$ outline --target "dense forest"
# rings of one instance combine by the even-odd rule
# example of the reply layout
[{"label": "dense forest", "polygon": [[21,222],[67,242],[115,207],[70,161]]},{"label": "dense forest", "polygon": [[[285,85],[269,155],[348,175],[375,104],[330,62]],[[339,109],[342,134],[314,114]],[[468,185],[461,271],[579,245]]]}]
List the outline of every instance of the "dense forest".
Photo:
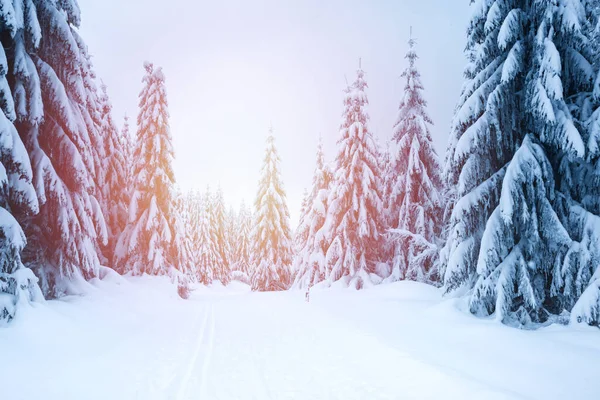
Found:
[{"label": "dense forest", "polygon": [[102,277],[109,268],[121,274],[169,276],[184,299],[195,284],[246,282],[254,291],[309,290],[314,286],[363,288],[401,280],[414,280],[439,287],[447,296],[465,296],[472,314],[491,317],[512,326],[533,327],[550,322],[600,324],[600,6],[597,1],[476,0],[466,39],[464,81],[443,158],[435,152],[430,131],[433,122],[427,111],[427,93],[419,74],[418,40],[410,36],[402,76],[404,88],[395,124],[377,135],[391,138],[383,147],[370,126],[367,75],[360,65],[340,100],[341,117],[336,154],[328,158],[321,143],[316,143],[314,175],[303,199],[299,226],[291,227],[274,128],[265,127],[265,152],[253,207],[229,208],[220,187],[183,192],[178,188],[172,164],[175,156],[170,128],[166,78],[161,68],[145,62],[135,128],[115,121],[107,88],[96,75],[87,46],[79,34],[80,12],[76,0],[0,0],[0,109],[0,321],[9,322],[22,304],[70,294],[77,281]]}]

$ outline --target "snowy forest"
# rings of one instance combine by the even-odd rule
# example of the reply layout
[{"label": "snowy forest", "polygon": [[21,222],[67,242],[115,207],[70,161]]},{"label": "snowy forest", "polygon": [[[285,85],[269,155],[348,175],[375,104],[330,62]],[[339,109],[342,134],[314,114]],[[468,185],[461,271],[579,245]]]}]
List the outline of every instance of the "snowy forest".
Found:
[{"label": "snowy forest", "polygon": [[433,146],[429,128],[434,124],[427,111],[427,90],[421,82],[417,41],[411,36],[403,73],[404,95],[398,101],[397,120],[389,129],[390,143],[380,145],[369,125],[367,76],[360,66],[340,97],[341,118],[336,154],[329,157],[316,142],[314,174],[303,199],[299,226],[291,227],[274,128],[266,130],[265,154],[253,206],[228,207],[220,188],[183,192],[177,188],[172,163],[175,156],[169,124],[167,81],[160,67],[145,63],[136,124],[115,121],[107,88],[95,73],[86,44],[78,32],[80,13],[76,0],[20,0],[2,2],[0,9],[3,51],[0,57],[1,105],[1,167],[0,319],[8,323],[25,303],[69,295],[78,282],[104,276],[108,267],[122,275],[168,275],[185,299],[192,284],[245,282],[255,291],[308,290],[314,287],[349,287],[361,289],[388,282],[412,280],[436,286],[448,296],[467,296],[470,313],[518,326],[570,321],[600,324],[600,7],[596,1],[477,1],[466,38],[464,82],[449,135],[447,153],[440,158]]},{"label": "snowy forest", "polygon": [[[311,181],[306,181],[298,221],[292,220],[283,170],[294,163],[281,155],[281,134],[287,127],[279,123],[264,126],[262,164],[242,166],[257,172],[253,202],[234,206],[220,185],[199,180],[193,189],[177,183],[175,137],[187,134],[172,129],[174,103],[169,102],[170,70],[150,61],[139,64],[137,107],[128,118],[114,111],[110,88],[96,72],[94,53],[83,36],[82,10],[77,0],[0,0],[0,383],[0,398],[122,399],[395,398],[596,398],[600,355],[600,25],[599,0],[471,0],[469,22],[463,35],[464,69],[452,121],[434,121],[428,100],[438,96],[437,88],[427,84],[420,55],[429,51],[418,36],[436,26],[405,26],[389,51],[403,49],[402,65],[392,65],[402,86],[391,127],[373,123],[369,112],[380,107],[370,100],[369,54],[356,54],[353,75],[340,75],[336,132],[306,133],[313,149]],[[446,152],[436,150],[432,129],[445,131]],[[335,152],[327,152],[323,137],[336,137]],[[195,135],[208,135],[199,116]],[[233,159],[226,149],[204,149]]]}]

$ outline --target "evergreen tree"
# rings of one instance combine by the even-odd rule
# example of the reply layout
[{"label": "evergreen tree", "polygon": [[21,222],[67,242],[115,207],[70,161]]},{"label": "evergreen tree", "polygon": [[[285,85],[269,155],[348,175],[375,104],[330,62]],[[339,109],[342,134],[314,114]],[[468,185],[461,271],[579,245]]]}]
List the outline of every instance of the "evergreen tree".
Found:
[{"label": "evergreen tree", "polygon": [[193,253],[193,233],[190,224],[188,224],[189,218],[188,210],[185,204],[184,194],[176,187],[174,197],[174,217],[173,228],[174,236],[171,242],[170,255],[170,259],[172,263],[177,269],[175,276],[179,289],[179,293],[183,298],[187,298],[189,294],[189,281],[196,281],[196,275]]},{"label": "evergreen tree", "polygon": [[425,282],[438,281],[436,263],[438,252],[438,242],[441,231],[443,213],[441,196],[442,186],[439,161],[433,146],[429,128],[432,122],[426,110],[427,103],[423,96],[423,86],[415,64],[418,57],[414,48],[416,41],[411,37],[409,41],[409,49],[406,56],[409,64],[402,76],[406,80],[404,97],[400,103],[398,117],[394,127],[393,138],[398,148],[391,174],[391,185],[388,200],[389,222],[394,229],[391,238],[393,245],[393,260],[391,280],[410,279]]},{"label": "evergreen tree", "polygon": [[336,161],[336,170],[328,200],[328,214],[326,224],[326,236],[330,242],[326,255],[326,274],[332,282],[343,279],[346,284],[356,288],[361,288],[372,283],[370,275],[375,269],[381,247],[382,220],[383,208],[381,193],[382,189],[379,151],[369,128],[366,108],[368,101],[365,90],[367,86],[362,69],[358,68],[356,80],[346,93]]},{"label": "evergreen tree", "polygon": [[295,268],[297,272],[293,287],[303,289],[308,288],[326,279],[326,269],[325,256],[327,249],[328,242],[323,228],[325,223],[328,203],[327,202],[330,183],[332,179],[332,174],[325,162],[322,143],[320,138],[317,150],[316,165],[313,176],[312,189],[308,197],[306,215],[304,219],[304,229],[306,237],[294,260]]},{"label": "evergreen tree", "polygon": [[212,236],[213,238],[215,247],[218,254],[217,263],[213,265],[214,273],[214,279],[220,280],[223,285],[227,285],[230,280],[230,268],[228,256],[229,252],[226,228],[227,223],[225,211],[225,207],[223,195],[221,187],[218,188],[212,200],[211,209],[211,228],[213,232]]},{"label": "evergreen tree", "polygon": [[173,258],[176,234],[176,212],[173,202],[173,193],[174,177],[172,167],[173,155],[172,142],[168,119],[169,118],[164,75],[161,68],[155,68],[153,64],[146,62],[144,65],[146,73],[143,79],[144,87],[139,96],[138,130],[134,158],[135,159],[133,192],[129,209],[129,218],[127,227],[119,239],[116,251],[117,264],[125,272],[130,272],[136,275],[144,274],[159,275],[176,274],[175,270],[178,266],[178,260]]},{"label": "evergreen tree", "polygon": [[23,254],[24,263],[33,269],[40,280],[42,289],[47,296],[59,296],[71,290],[70,280],[97,277],[100,267],[99,248],[106,243],[106,228],[97,195],[96,174],[102,155],[96,145],[101,142],[98,121],[99,106],[87,49],[77,32],[80,21],[79,9],[73,1],[27,1],[14,3],[16,8],[5,2],[3,9],[7,18],[4,25],[8,34],[3,37],[3,48],[11,49],[8,62],[12,69],[9,81],[13,81],[17,129],[28,151],[33,169],[33,181],[41,208],[37,215],[26,215],[21,218],[29,243]]},{"label": "evergreen tree", "polygon": [[225,231],[225,238],[227,254],[226,255],[228,261],[229,267],[230,272],[237,269],[238,260],[237,258],[239,237],[238,218],[235,211],[232,206],[230,206],[226,216]]},{"label": "evergreen tree", "polygon": [[103,212],[108,230],[108,244],[105,250],[105,255],[114,269],[113,253],[119,236],[123,231],[127,223],[129,202],[128,189],[128,180],[130,176],[128,168],[128,148],[122,137],[123,133],[119,132],[112,118],[112,106],[108,97],[106,85],[101,84],[100,109],[101,125],[104,137],[104,152],[105,156],[103,168],[104,182],[103,186],[99,187],[103,201]]},{"label": "evergreen tree", "polygon": [[[203,213],[203,206],[202,197],[199,191],[195,190],[189,190],[185,196],[184,203],[185,203],[184,222],[187,228],[190,243],[192,264],[197,268],[199,261],[199,250],[201,245],[200,240],[200,224]],[[196,272],[196,278],[198,278],[198,274]]]},{"label": "evergreen tree", "polygon": [[[578,100],[593,92],[594,77],[588,25],[593,19],[586,1],[519,1],[498,0],[478,2],[469,30],[467,79],[456,116],[447,161],[448,184],[457,186],[445,256],[445,284],[447,292],[474,285],[470,301],[470,310],[477,315],[495,314],[498,320],[523,324],[546,321],[550,314],[560,314],[563,309],[570,310],[575,300],[589,282],[597,249],[594,231],[588,228],[598,219],[580,200],[581,177],[595,151],[590,128],[578,116],[583,114]],[[575,286],[569,283],[573,276],[578,276]]]},{"label": "evergreen tree", "polygon": [[[4,52],[18,42],[20,47],[24,47],[24,26],[17,25],[17,18],[24,19],[22,15],[18,15],[8,4],[0,9],[0,29],[2,45],[0,49],[0,211],[0,300],[0,324],[13,318],[19,305],[27,302],[41,299],[42,295],[37,285],[37,279],[30,270],[24,266],[21,260],[21,253],[26,244],[25,234],[14,216],[18,214],[36,214],[39,209],[38,201],[33,184],[33,174],[28,154],[14,125],[17,116],[14,96],[17,88],[9,83],[11,54]],[[28,19],[26,23],[30,26],[33,22]]]},{"label": "evergreen tree", "polygon": [[119,138],[120,142],[120,146],[123,151],[124,159],[124,167],[126,172],[126,176],[125,180],[127,189],[126,192],[128,198],[130,195],[130,188],[133,181],[133,175],[134,165],[133,161],[134,145],[133,140],[130,133],[129,121],[129,117],[125,115]]},{"label": "evergreen tree", "polygon": [[212,196],[208,186],[204,197],[199,198],[200,202],[200,213],[198,221],[198,238],[196,242],[197,254],[197,275],[199,281],[206,285],[212,284],[216,274],[215,270],[222,262],[221,258],[216,246],[217,239],[216,235],[216,231],[213,227],[212,222]]},{"label": "evergreen tree", "polygon": [[[384,212],[383,216],[384,220],[384,226],[387,228],[394,227],[395,222],[397,222],[397,210],[392,205],[393,198],[392,193],[394,184],[397,178],[395,171],[396,161],[392,152],[390,141],[386,141],[386,150],[382,152],[380,166],[383,176],[383,180],[382,197]],[[385,247],[389,247],[387,243]]]},{"label": "evergreen tree", "polygon": [[238,245],[236,249],[237,269],[248,277],[251,276],[251,271],[250,267],[251,259],[251,250],[252,216],[250,211],[246,206],[244,202],[242,202],[238,216],[238,221],[237,225],[238,231]]},{"label": "evergreen tree", "polygon": [[[293,247],[294,251],[296,254],[304,247],[308,234],[308,225],[309,221],[306,220],[306,216],[310,207],[311,199],[309,198],[310,194],[305,187],[303,194],[301,205],[299,221],[298,226],[294,232]],[[296,269],[294,262],[294,270]]]},{"label": "evergreen tree", "polygon": [[290,272],[292,252],[291,243],[291,236],[289,224],[289,213],[286,202],[286,196],[280,176],[280,159],[275,146],[272,127],[267,142],[267,147],[261,174],[257,196],[255,202],[255,213],[256,219],[253,234],[253,265],[252,288],[256,291],[267,291],[287,289],[291,280]]},{"label": "evergreen tree", "polygon": [[[571,165],[572,181],[568,194],[575,204],[571,209],[566,225],[573,241],[566,254],[562,267],[555,269],[553,285],[553,295],[560,295],[564,309],[572,309],[571,320],[575,322],[584,322],[596,326],[600,325],[600,249],[599,244],[600,216],[600,4],[595,1],[583,1],[583,10],[587,24],[581,25],[581,33],[584,37],[582,46],[576,52],[570,53],[572,57],[570,61],[581,69],[572,78],[580,78],[575,82],[583,84],[579,94],[570,97],[574,103],[569,105],[574,117],[574,124],[581,133],[587,148],[585,160],[579,160]],[[583,54],[584,58],[577,56]]]}]

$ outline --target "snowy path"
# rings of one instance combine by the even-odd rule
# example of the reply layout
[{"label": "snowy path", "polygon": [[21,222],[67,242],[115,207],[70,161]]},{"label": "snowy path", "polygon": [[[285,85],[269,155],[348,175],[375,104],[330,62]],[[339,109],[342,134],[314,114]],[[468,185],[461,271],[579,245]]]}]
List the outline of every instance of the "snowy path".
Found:
[{"label": "snowy path", "polygon": [[507,328],[460,313],[448,302],[440,301],[438,291],[421,285],[399,284],[359,293],[348,291],[316,292],[309,303],[304,302],[303,293],[249,293],[242,287],[223,289],[199,289],[188,302],[178,299],[167,282],[144,278],[131,282],[117,279],[118,284],[102,282],[86,297],[48,303],[30,310],[8,329],[0,329],[0,376],[9,399],[271,399],[436,399],[442,397],[450,399],[510,399],[595,398],[595,384],[600,365],[600,331],[554,327],[536,332],[525,332]]},{"label": "snowy path", "polygon": [[[199,353],[203,356],[193,368],[195,379],[185,383],[184,399],[208,398],[213,399],[365,399],[436,398],[443,387],[446,394],[454,398],[463,398],[467,395],[491,393],[489,389],[477,383],[446,374],[382,343],[378,339],[339,321],[325,313],[317,306],[303,302],[300,294],[283,296],[279,293],[206,300],[213,302],[208,312],[211,332],[209,342],[215,345],[202,346]],[[204,336],[205,328],[199,326],[200,337]]]}]

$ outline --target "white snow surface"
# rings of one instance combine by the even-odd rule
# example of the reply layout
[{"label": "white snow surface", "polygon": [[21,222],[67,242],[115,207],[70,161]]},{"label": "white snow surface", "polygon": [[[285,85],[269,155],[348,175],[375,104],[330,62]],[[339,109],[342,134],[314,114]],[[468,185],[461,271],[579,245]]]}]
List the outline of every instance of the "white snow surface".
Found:
[{"label": "white snow surface", "polygon": [[109,272],[103,281],[95,280],[85,288],[86,296],[74,296],[23,307],[9,326],[0,329],[0,375],[2,379],[2,398],[11,399],[365,399],[597,399],[597,379],[600,368],[600,331],[586,326],[552,326],[533,331],[517,330],[488,319],[478,319],[465,312],[462,299],[442,299],[439,290],[416,282],[401,282],[377,286],[363,291],[313,288],[308,304],[304,292],[251,293],[247,286],[235,281],[226,288],[217,284],[210,288],[196,287],[189,300],[180,299],[168,277],[124,277]]}]

